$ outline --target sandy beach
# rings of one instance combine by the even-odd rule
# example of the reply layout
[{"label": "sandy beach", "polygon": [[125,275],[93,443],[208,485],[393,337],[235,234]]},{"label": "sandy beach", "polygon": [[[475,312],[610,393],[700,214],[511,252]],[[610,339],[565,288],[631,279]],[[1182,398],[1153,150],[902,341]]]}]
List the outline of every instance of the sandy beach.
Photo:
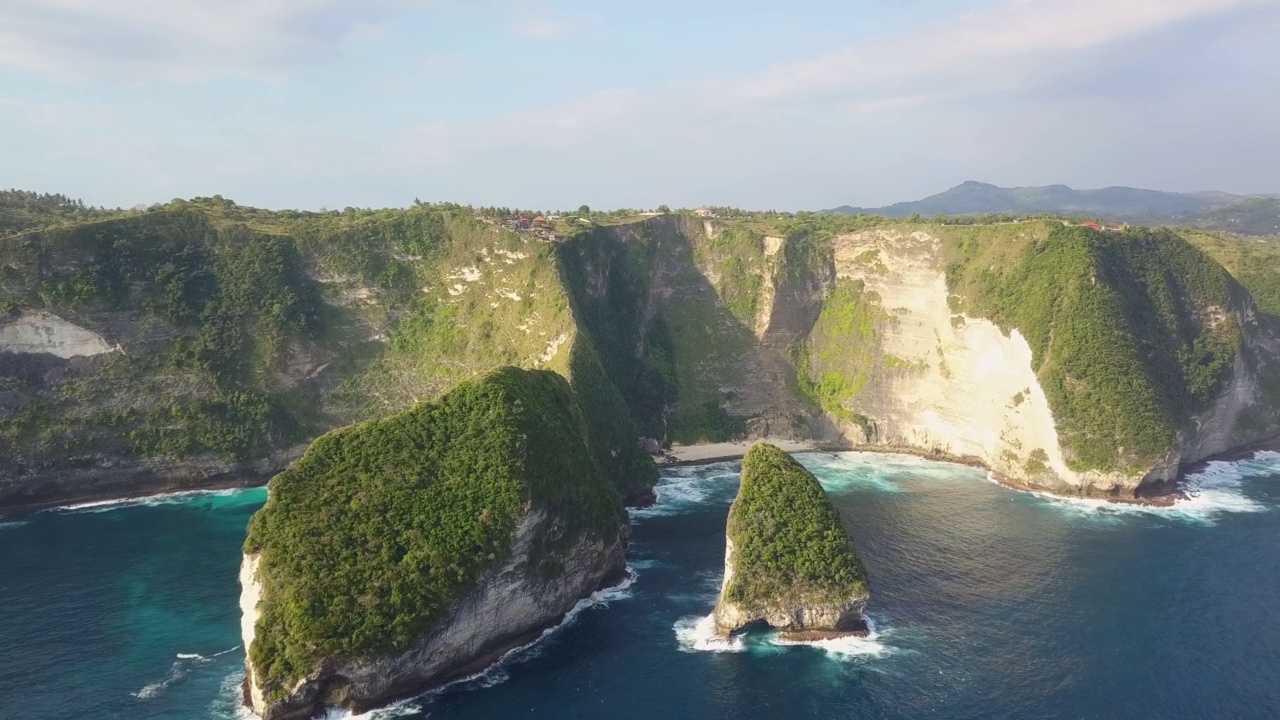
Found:
[{"label": "sandy beach", "polygon": [[[737,442],[711,443],[692,445],[673,445],[667,452],[667,459],[659,461],[659,465],[664,467],[702,464],[741,459],[756,441],[739,441]],[[810,441],[768,440],[768,442],[789,453],[812,451],[820,449],[817,444]]]}]

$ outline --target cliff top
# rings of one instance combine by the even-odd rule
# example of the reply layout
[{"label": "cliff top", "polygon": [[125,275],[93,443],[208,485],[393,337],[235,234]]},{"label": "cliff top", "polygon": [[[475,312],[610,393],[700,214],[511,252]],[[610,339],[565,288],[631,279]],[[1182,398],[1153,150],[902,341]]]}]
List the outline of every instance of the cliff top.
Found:
[{"label": "cliff top", "polygon": [[838,514],[815,477],[790,455],[773,445],[760,442],[749,451],[744,459],[740,491],[730,511],[727,532],[733,546],[732,573],[723,598],[748,609],[793,601],[814,602],[837,602],[868,595],[866,573]]}]

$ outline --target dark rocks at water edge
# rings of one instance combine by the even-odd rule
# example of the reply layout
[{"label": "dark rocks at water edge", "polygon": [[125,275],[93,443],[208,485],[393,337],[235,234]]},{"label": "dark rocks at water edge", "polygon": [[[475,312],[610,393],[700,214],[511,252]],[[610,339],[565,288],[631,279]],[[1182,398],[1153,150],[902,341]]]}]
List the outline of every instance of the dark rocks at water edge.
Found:
[{"label": "dark rocks at water edge", "polygon": [[867,628],[863,615],[869,596],[866,574],[853,543],[837,512],[815,477],[786,452],[768,443],[759,443],[744,458],[740,491],[730,510],[726,534],[725,576],[714,614],[717,632],[728,635],[760,622],[781,630],[786,640],[807,641],[866,634]]},{"label": "dark rocks at water edge", "polygon": [[623,577],[629,527],[622,502],[589,444],[582,411],[568,383],[556,373],[505,368],[456,388],[438,401],[383,420],[332,433],[319,439],[296,464],[272,480],[268,502],[251,523],[241,575],[244,640],[248,651],[246,696],[251,707],[266,720],[306,718],[323,705],[363,710],[473,674],[560,621],[580,599]]}]

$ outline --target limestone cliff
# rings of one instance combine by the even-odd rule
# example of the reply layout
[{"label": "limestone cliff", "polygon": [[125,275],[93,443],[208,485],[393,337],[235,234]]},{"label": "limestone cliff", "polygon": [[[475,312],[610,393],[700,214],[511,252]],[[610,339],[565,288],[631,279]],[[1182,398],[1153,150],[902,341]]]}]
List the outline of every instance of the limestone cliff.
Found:
[{"label": "limestone cliff", "polygon": [[846,529],[815,477],[778,447],[759,442],[744,457],[741,486],[730,511],[726,532],[725,574],[714,615],[718,633],[730,634],[759,621],[781,630],[789,639],[813,639],[865,632],[866,628],[862,615],[869,597],[866,575]]},{"label": "limestone cliff", "polygon": [[[1264,324],[1248,296],[1207,259],[1192,257],[1193,268],[1181,273],[1172,262],[1156,276],[1172,285],[1194,272],[1203,272],[1220,291],[1209,301],[1175,286],[1166,320],[1176,328],[1150,330],[1162,321],[1146,315],[1124,330],[1098,326],[1083,333],[1113,333],[1112,347],[1134,343],[1130,356],[1117,358],[1102,372],[1084,360],[1084,341],[1073,347],[1065,322],[1085,323],[1084,312],[1023,322],[1035,333],[1058,332],[1035,352],[1010,311],[1004,311],[1005,328],[964,298],[965,288],[952,286],[958,245],[981,242],[969,230],[942,227],[932,232],[880,229],[839,236],[831,242],[837,278],[806,344],[801,368],[838,424],[841,435],[859,447],[884,447],[976,459],[1005,477],[1066,494],[1131,496],[1175,480],[1179,467],[1276,432],[1276,407],[1259,388],[1259,377],[1278,370],[1274,332]],[[1053,247],[1044,227],[1006,228],[1009,253],[1038,245]],[[1138,307],[1159,291],[1145,278],[1109,280],[1124,289],[1141,288],[1126,304]],[[1168,427],[1164,436],[1137,437],[1124,424]],[[1127,389],[1105,396],[1099,384],[1122,377]],[[1184,242],[1167,239],[1183,256],[1195,254]],[[1129,241],[1105,237],[1095,242],[1137,245],[1142,237]],[[1149,406],[1135,409],[1125,403],[1150,396]],[[1174,355],[1189,361],[1180,366],[1157,359]],[[1098,297],[1117,294],[1095,280]],[[1046,391],[1046,380],[1056,394],[1056,405]],[[1118,307],[1112,313],[1119,321],[1127,312]],[[1086,412],[1103,419],[1085,421]]]},{"label": "limestone cliff", "polygon": [[739,438],[815,439],[839,445],[972,459],[1014,482],[1063,493],[1124,497],[1166,489],[1181,465],[1280,433],[1280,329],[1220,267],[1171,232],[1095,232],[1053,221],[960,225],[765,213],[704,220],[678,213],[604,221],[558,221],[557,236],[504,229],[492,210],[420,205],[404,210],[274,214],[214,199],[184,202],[64,228],[25,232],[0,250],[0,512],[136,494],[263,482],[325,431],[395,414],[502,364],[553,370],[568,379],[587,415],[592,448],[624,497],[643,501],[657,474],[643,448]]},{"label": "limestone cliff", "polygon": [[309,717],[322,705],[361,710],[475,671],[559,621],[579,599],[622,576],[628,525],[619,498],[589,446],[584,417],[566,381],[551,372],[507,368],[463,384],[437,401],[389,418],[321,437],[299,462],[271,482],[269,501],[252,520],[241,573],[243,629],[248,656],[245,701],[266,720]]}]

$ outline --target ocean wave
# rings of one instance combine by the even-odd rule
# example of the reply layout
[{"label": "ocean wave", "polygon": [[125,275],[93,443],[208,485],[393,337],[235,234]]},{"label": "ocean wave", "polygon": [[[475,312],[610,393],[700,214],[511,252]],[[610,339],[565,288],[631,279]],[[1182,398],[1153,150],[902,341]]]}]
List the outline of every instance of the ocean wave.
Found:
[{"label": "ocean wave", "polygon": [[172,663],[168,674],[163,678],[157,681],[146,685],[138,691],[130,694],[140,700],[150,700],[160,695],[170,686],[186,677],[194,667],[210,663],[216,658],[237,650],[241,647],[238,645],[227,650],[219,652],[207,657],[197,653],[176,653],[176,660]]},{"label": "ocean wave", "polygon": [[668,516],[680,514],[720,496],[727,502],[738,487],[739,466],[736,461],[701,466],[674,468],[663,471],[661,481],[654,487],[656,502],[648,508],[631,509],[630,513],[633,519]]},{"label": "ocean wave", "polygon": [[197,498],[216,497],[234,497],[244,494],[261,494],[265,496],[265,488],[241,488],[183,491],[146,496],[86,502],[52,508],[47,511],[66,513],[97,513],[132,507],[150,507],[164,505],[180,504]]},{"label": "ocean wave", "polygon": [[857,660],[884,656],[894,650],[882,641],[883,633],[879,631],[875,620],[867,616],[869,633],[864,636],[856,636],[810,641],[785,640],[776,629],[761,633],[741,633],[727,638],[716,633],[714,614],[703,616],[688,616],[680,618],[673,626],[680,652],[738,653],[743,652],[772,655],[791,647],[809,647],[823,650],[829,658],[836,660]]},{"label": "ocean wave", "polygon": [[831,493],[839,493],[857,489],[869,489],[891,493],[904,492],[899,480],[907,477],[943,481],[981,477],[982,471],[968,466],[895,453],[851,452],[827,453],[800,453],[796,458],[815,474],[825,490]]},{"label": "ocean wave", "polygon": [[700,652],[733,653],[747,651],[747,645],[743,635],[725,637],[717,634],[714,614],[703,616],[685,616],[676,621],[673,626],[680,652]]},{"label": "ocean wave", "polygon": [[4,521],[0,523],[0,530],[16,528],[30,524],[30,521]]},{"label": "ocean wave", "polygon": [[1269,506],[1245,496],[1242,483],[1246,478],[1280,474],[1280,452],[1264,451],[1256,454],[1254,458],[1235,461],[1210,461],[1203,471],[1187,475],[1184,484],[1186,496],[1167,506],[1116,503],[1099,499],[1068,498],[1037,492],[1031,493],[1049,504],[1063,510],[1089,516],[1109,518],[1131,515],[1140,515],[1171,518],[1213,525],[1217,516],[1224,514],[1264,512]]},{"label": "ocean wave", "polygon": [[810,641],[798,641],[782,639],[781,634],[775,634],[767,640],[770,644],[781,647],[807,646],[823,650],[831,658],[837,660],[854,660],[884,656],[892,651],[891,647],[881,642],[882,634],[878,629],[876,620],[869,615],[865,618],[869,633],[864,636],[856,636]]},{"label": "ocean wave", "polygon": [[455,680],[418,696],[360,714],[352,714],[348,711],[335,708],[328,709],[325,720],[380,720],[414,714],[423,711],[420,704],[451,690],[488,688],[506,681],[510,676],[507,668],[514,664],[532,659],[541,651],[539,646],[548,638],[573,623],[580,614],[589,609],[607,607],[614,602],[632,597],[632,587],[638,578],[638,573],[631,567],[627,567],[627,577],[617,585],[597,591],[576,603],[558,624],[544,630],[538,637],[526,644],[509,650],[484,670]]}]

